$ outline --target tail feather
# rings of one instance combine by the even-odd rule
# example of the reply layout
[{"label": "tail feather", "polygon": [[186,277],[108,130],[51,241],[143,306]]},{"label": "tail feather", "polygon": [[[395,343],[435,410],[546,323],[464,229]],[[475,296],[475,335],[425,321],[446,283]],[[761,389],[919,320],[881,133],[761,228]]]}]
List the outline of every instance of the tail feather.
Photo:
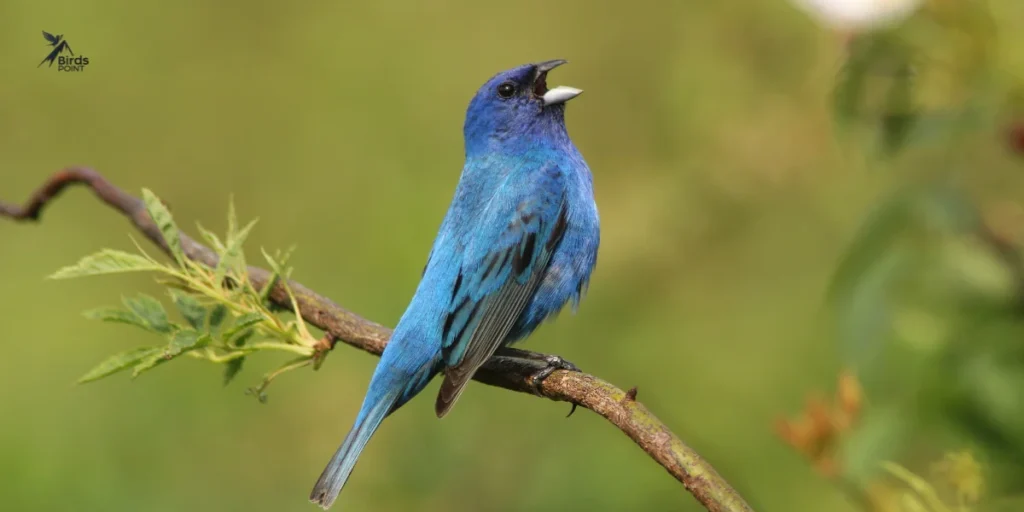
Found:
[{"label": "tail feather", "polygon": [[436,372],[437,361],[432,359],[421,365],[414,371],[402,371],[401,368],[408,367],[408,363],[396,365],[392,359],[396,353],[385,350],[382,360],[375,371],[361,409],[352,428],[322,473],[310,494],[309,499],[326,510],[334,503],[352,472],[365,446],[387,416],[400,407],[424,388]]},{"label": "tail feather", "polygon": [[361,453],[369,440],[396,403],[399,397],[397,393],[391,393],[371,405],[365,412],[361,412],[355,424],[324,470],[309,496],[310,501],[319,505],[326,510],[334,503],[352,472]]}]

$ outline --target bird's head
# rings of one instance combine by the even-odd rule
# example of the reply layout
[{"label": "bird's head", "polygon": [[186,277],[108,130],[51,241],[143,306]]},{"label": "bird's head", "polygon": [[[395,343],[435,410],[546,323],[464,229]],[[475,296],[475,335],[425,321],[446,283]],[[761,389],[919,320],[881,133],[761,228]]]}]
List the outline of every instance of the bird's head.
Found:
[{"label": "bird's head", "polygon": [[549,89],[547,83],[547,72],[567,62],[564,60],[553,60],[524,65],[496,74],[479,89],[469,105],[464,126],[464,134],[467,154],[485,150],[511,146],[544,137],[565,137],[564,114],[564,103],[578,95],[583,91],[571,87],[561,86]]}]

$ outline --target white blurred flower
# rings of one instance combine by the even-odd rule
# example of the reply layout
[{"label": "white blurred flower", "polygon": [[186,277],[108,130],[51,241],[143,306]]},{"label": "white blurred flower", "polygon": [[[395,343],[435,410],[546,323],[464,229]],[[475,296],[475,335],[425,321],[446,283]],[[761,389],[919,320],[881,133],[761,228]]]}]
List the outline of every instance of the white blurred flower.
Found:
[{"label": "white blurred flower", "polygon": [[924,0],[789,0],[794,4],[809,13],[821,22],[833,28],[843,31],[859,32],[867,30],[887,27],[898,23],[906,19],[920,7]]}]

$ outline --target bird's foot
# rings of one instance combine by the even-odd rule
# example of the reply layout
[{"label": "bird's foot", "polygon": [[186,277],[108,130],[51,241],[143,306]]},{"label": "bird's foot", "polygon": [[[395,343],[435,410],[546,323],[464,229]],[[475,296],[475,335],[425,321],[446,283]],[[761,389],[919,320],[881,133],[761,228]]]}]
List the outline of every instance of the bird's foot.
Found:
[{"label": "bird's foot", "polygon": [[[528,376],[528,383],[536,395],[543,396],[542,383],[556,371],[561,370],[576,372],[582,371],[576,365],[559,356],[540,353],[527,350],[503,347],[495,355],[503,365],[508,365],[533,372]],[[577,404],[573,403],[569,416],[575,412]]]},{"label": "bird's foot", "polygon": [[540,360],[547,365],[529,376],[529,381],[531,386],[537,394],[541,394],[541,386],[544,380],[546,379],[557,370],[563,370],[575,372],[580,372],[580,369],[574,364],[556,355],[552,355],[536,354],[541,356]]}]

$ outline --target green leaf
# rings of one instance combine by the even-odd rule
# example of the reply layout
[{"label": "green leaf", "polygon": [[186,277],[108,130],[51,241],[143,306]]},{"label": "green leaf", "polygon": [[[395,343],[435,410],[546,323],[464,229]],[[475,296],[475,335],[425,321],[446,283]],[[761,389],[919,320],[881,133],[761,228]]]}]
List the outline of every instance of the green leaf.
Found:
[{"label": "green leaf", "polygon": [[264,320],[263,314],[256,312],[250,312],[236,318],[231,327],[226,329],[223,333],[223,339],[227,342],[232,342],[234,338],[250,333],[252,328]]},{"label": "green leaf", "polygon": [[138,362],[133,369],[132,378],[136,378],[142,373],[151,369],[159,364],[167,361],[168,359],[165,354],[165,349],[157,349],[157,352],[146,356]]},{"label": "green leaf", "polygon": [[141,294],[136,298],[124,298],[125,305],[147,325],[151,329],[166,334],[170,333],[174,330],[174,326],[170,323],[166,312],[160,302],[147,295]]},{"label": "green leaf", "polygon": [[892,79],[885,102],[884,111],[880,120],[880,151],[883,157],[890,157],[894,156],[904,149],[917,122],[919,113],[913,104],[913,90],[914,86],[913,73],[909,62],[901,62]]},{"label": "green leaf", "polygon": [[885,460],[891,460],[897,458],[909,443],[907,439],[913,433],[918,417],[912,407],[901,408],[888,406],[874,409],[862,420],[862,424],[842,443],[841,449],[842,473],[844,478],[861,485],[873,480],[880,470],[880,463]]},{"label": "green leaf", "polygon": [[257,220],[253,220],[243,228],[228,239],[224,254],[222,254],[215,270],[215,283],[222,283],[226,274],[230,271],[235,272],[238,277],[245,276],[245,261],[242,246]]},{"label": "green leaf", "polygon": [[[1024,465],[1024,406],[1024,367],[1018,350],[1015,354],[991,349],[989,351],[966,359],[961,365],[962,370],[957,383],[961,391],[962,407],[949,407],[944,410],[956,423],[962,426],[971,434],[974,441],[992,452],[1011,459],[1019,466]],[[1011,346],[1019,343],[1019,329],[1008,333]],[[985,338],[993,338],[990,332]]]},{"label": "green leaf", "polygon": [[916,87],[913,48],[890,30],[859,35],[850,46],[847,59],[838,75],[833,93],[833,109],[836,126],[843,136],[860,132],[854,128],[869,128],[875,139],[874,145],[878,156],[885,158],[893,157],[906,147],[912,139],[911,135],[922,112],[913,104]]},{"label": "green leaf", "polygon": [[910,227],[913,211],[913,203],[919,193],[915,190],[901,190],[892,197],[888,198],[872,211],[858,229],[852,242],[845,252],[834,274],[829,287],[828,295],[830,302],[841,300],[856,291],[863,276],[880,259],[879,255],[886,253],[905,235]]},{"label": "green leaf", "polygon": [[210,329],[214,329],[220,326],[223,322],[223,321],[227,316],[228,310],[225,306],[221,304],[216,304],[213,308],[210,313],[209,321],[209,325]]},{"label": "green leaf", "polygon": [[166,348],[164,355],[169,358],[175,357],[189,350],[206,345],[209,340],[209,335],[193,330],[181,330],[174,333],[171,338],[170,342]]},{"label": "green leaf", "polygon": [[231,340],[233,345],[236,347],[244,347],[250,338],[251,338],[255,335],[255,331],[251,329],[239,333]]},{"label": "green leaf", "polygon": [[[841,357],[845,364],[857,369],[862,384],[870,396],[892,385],[893,379],[912,380],[928,359],[922,351],[943,344],[949,333],[942,305],[922,302],[922,296],[938,300],[946,297],[921,287],[920,282],[933,282],[934,265],[929,262],[936,257],[935,243],[936,223],[949,223],[935,215],[950,209],[942,189],[933,187],[910,187],[888,199],[870,215],[859,230],[837,269],[829,289],[829,302],[835,313]],[[886,397],[892,397],[894,392],[886,392]]]},{"label": "green leaf", "polygon": [[226,240],[229,242],[235,238],[237,234],[237,215],[233,195],[229,197],[228,214],[228,222]]},{"label": "green leaf", "polygon": [[293,252],[294,246],[282,255],[279,254],[280,263],[269,255],[266,251],[261,248],[261,251],[271,270],[271,275],[262,289],[259,294],[261,303],[265,303],[268,299],[270,294],[281,278],[288,278],[290,273],[290,269],[285,269],[284,265]]},{"label": "green leaf", "polygon": [[180,233],[168,209],[152,191],[144,188],[142,191],[143,198],[147,211],[161,232],[166,243],[171,253],[181,268],[186,268],[184,255],[181,244]]},{"label": "green leaf", "polygon": [[[224,339],[231,345],[235,347],[243,347],[249,339],[254,335],[254,331],[251,327],[257,323],[263,318],[256,315],[247,322],[236,324],[231,330],[227,332]],[[242,369],[245,358],[244,356],[227,362],[225,368],[223,385],[228,385]],[[255,321],[251,320],[255,317]]]},{"label": "green leaf", "polygon": [[182,315],[194,329],[201,329],[205,327],[205,323],[209,310],[193,295],[177,290],[172,289],[170,292],[173,300],[179,311]]},{"label": "green leaf", "polygon": [[63,279],[94,275],[147,271],[163,271],[167,268],[142,256],[111,249],[105,249],[97,253],[84,257],[75,265],[62,268],[48,278],[53,279]]},{"label": "green leaf", "polygon": [[839,72],[833,92],[833,110],[836,124],[841,131],[846,131],[856,122],[861,119],[868,94],[868,85],[875,71],[888,60],[895,51],[894,41],[890,33],[884,32],[864,33],[853,40],[849,47],[847,58]]},{"label": "green leaf", "polygon": [[197,223],[197,227],[202,236],[218,255],[223,254],[225,248],[218,236],[201,225]]},{"label": "green leaf", "polygon": [[[915,109],[911,115],[905,119],[890,118],[882,120],[883,132],[887,131],[890,137],[895,135],[897,139],[903,138],[902,144],[905,146],[926,147],[932,150],[939,151],[949,147],[960,137],[965,133],[977,132],[983,129],[979,121],[980,115],[973,110],[929,110]],[[886,134],[883,133],[881,142],[882,152],[886,150]],[[902,136],[895,132],[905,128],[907,132]],[[901,123],[907,123],[904,127],[895,125]]]},{"label": "green leaf", "polygon": [[243,366],[245,357],[239,357],[239,358],[228,361],[225,366],[223,377],[223,385],[226,386],[234,379],[241,370]]},{"label": "green leaf", "polygon": [[127,324],[132,325],[148,330],[153,330],[149,324],[133,312],[118,308],[106,307],[89,310],[83,313],[86,318],[94,320],[100,320],[106,322]]},{"label": "green leaf", "polygon": [[110,357],[93,368],[78,380],[78,384],[88,383],[103,378],[123,370],[137,363],[141,360],[162,352],[161,348],[144,347],[123,352]]}]

